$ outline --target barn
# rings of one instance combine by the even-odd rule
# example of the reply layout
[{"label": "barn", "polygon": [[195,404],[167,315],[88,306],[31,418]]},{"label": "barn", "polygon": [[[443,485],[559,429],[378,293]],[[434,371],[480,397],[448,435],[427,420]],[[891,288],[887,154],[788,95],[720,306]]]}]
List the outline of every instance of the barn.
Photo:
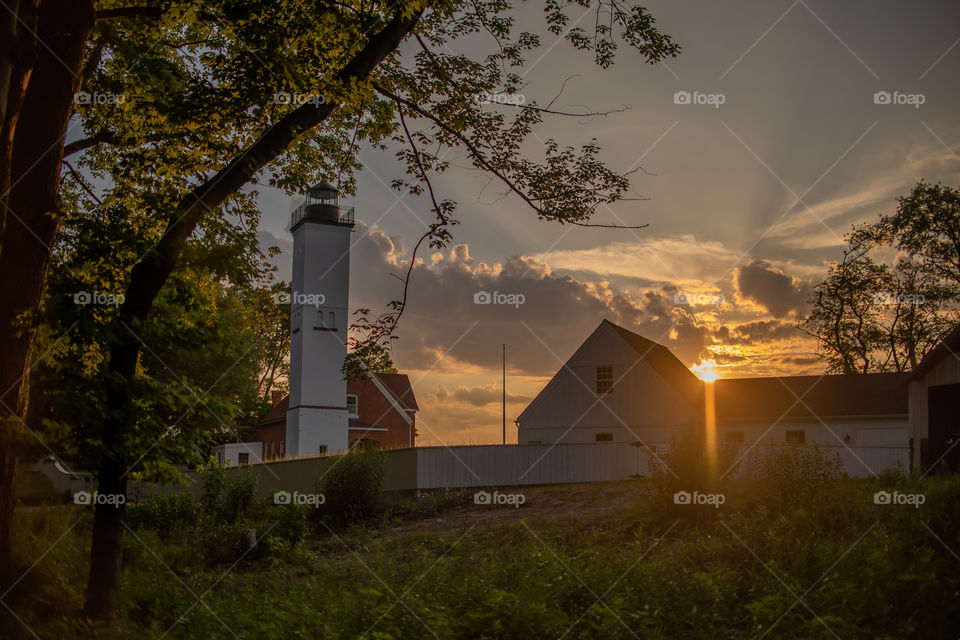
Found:
[{"label": "barn", "polygon": [[718,441],[746,450],[788,443],[819,444],[837,451],[850,475],[867,475],[887,468],[910,467],[910,434],[907,386],[909,374],[790,376],[717,380],[713,382],[701,382],[668,348],[604,319],[517,418],[519,444],[626,442],[642,445],[654,452],[666,451],[690,429],[703,428],[707,399],[711,396]]}]

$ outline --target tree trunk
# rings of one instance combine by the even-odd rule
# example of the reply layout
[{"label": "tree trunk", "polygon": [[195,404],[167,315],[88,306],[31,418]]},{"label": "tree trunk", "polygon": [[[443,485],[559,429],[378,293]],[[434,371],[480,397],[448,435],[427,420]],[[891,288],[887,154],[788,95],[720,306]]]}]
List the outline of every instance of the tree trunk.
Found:
[{"label": "tree trunk", "polygon": [[[91,554],[91,564],[88,582],[85,612],[88,617],[95,620],[109,621],[117,608],[121,582],[123,525],[125,516],[125,502],[118,504],[111,500],[97,503],[95,507]],[[124,467],[115,464],[109,468],[101,469],[98,475],[97,495],[99,500],[120,496],[125,500],[127,484]]]},{"label": "tree trunk", "polygon": [[[28,378],[35,337],[34,317],[40,305],[51,249],[57,233],[57,221],[49,214],[58,209],[59,178],[66,128],[73,111],[73,96],[79,88],[78,74],[82,66],[84,46],[94,24],[93,6],[89,0],[45,0],[37,10],[37,0],[24,0],[16,5],[22,21],[16,44],[3,43],[16,51],[8,78],[6,68],[12,61],[7,53],[0,71],[6,88],[0,157],[3,218],[0,233],[0,361],[0,423],[4,451],[0,458],[0,566],[9,567],[13,503],[13,484],[18,450],[25,439],[34,439],[21,429],[27,410]],[[29,33],[34,16],[37,36],[43,47]]]}]

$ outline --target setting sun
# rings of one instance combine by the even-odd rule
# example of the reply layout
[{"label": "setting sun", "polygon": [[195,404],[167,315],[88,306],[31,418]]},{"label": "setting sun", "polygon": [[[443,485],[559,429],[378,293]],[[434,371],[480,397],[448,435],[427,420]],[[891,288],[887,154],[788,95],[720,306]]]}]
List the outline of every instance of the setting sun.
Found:
[{"label": "setting sun", "polygon": [[717,380],[719,376],[716,370],[716,361],[711,359],[712,360],[703,360],[698,364],[691,367],[692,372],[700,379],[705,382],[713,382]]}]

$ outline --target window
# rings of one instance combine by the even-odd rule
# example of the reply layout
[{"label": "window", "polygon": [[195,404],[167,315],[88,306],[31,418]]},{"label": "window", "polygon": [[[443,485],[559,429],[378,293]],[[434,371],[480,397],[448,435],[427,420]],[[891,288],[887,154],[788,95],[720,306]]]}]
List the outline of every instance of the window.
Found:
[{"label": "window", "polygon": [[334,312],[329,312],[328,315],[328,320],[327,327],[335,329],[336,327],[336,323],[335,316]]},{"label": "window", "polygon": [[613,433],[595,433],[595,441],[600,442],[613,441]]},{"label": "window", "polygon": [[787,430],[785,433],[785,440],[787,443],[800,444],[805,444],[805,434],[804,430]]},{"label": "window", "polygon": [[725,434],[725,439],[727,443],[744,443],[744,431],[727,431]]},{"label": "window", "polygon": [[612,366],[598,366],[596,369],[596,388],[598,394],[605,394],[612,393],[613,379],[613,370]]},{"label": "window", "polygon": [[284,442],[286,441],[281,440],[279,444],[279,453],[280,457],[283,457],[284,453]]},{"label": "window", "polygon": [[249,464],[249,452],[239,452],[238,455],[238,465],[242,465]]},{"label": "window", "polygon": [[347,406],[348,414],[352,417],[358,417],[358,396],[354,394],[347,394]]},{"label": "window", "polygon": [[322,444],[318,446],[318,451],[319,455],[326,455],[328,449],[326,444]]},{"label": "window", "polygon": [[273,450],[274,444],[272,441],[268,443],[267,448],[267,456],[268,458],[272,458],[273,454]]}]

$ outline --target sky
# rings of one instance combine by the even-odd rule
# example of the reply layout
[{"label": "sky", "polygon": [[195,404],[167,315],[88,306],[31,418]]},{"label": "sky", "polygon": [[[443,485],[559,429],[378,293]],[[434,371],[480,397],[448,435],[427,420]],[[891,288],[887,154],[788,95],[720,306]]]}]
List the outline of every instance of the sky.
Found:
[{"label": "sky", "polygon": [[[631,181],[637,199],[598,210],[594,223],[649,226],[642,229],[592,229],[539,221],[524,204],[467,167],[463,155],[449,154],[455,167],[433,183],[439,197],[458,202],[454,241],[444,251],[421,253],[412,278],[410,300],[392,349],[396,367],[411,378],[420,406],[418,444],[495,443],[501,440],[501,344],[507,344],[507,442],[517,442],[513,420],[604,318],[669,347],[690,368],[712,359],[721,378],[822,372],[815,343],[796,328],[811,290],[841,254],[849,227],[895,210],[896,200],[921,179],[960,186],[960,87],[960,3],[925,1],[828,2],[821,0],[730,2],[676,0],[645,4],[664,31],[683,47],[680,57],[649,66],[623,47],[613,68],[601,71],[589,58],[548,34],[525,66],[525,99],[546,104],[567,81],[556,109],[624,110],[594,119],[552,117],[536,130],[535,145],[551,139],[575,146],[596,138],[609,167],[624,171],[640,168]],[[412,247],[431,220],[428,202],[389,188],[403,168],[391,152],[362,149],[357,195],[344,202],[357,208],[351,259],[351,307],[378,310],[399,296]],[[292,239],[286,227],[297,198],[260,188],[262,246],[279,246],[278,277],[289,280]],[[539,3],[525,3],[518,14],[519,26],[543,32]],[[480,292],[502,294],[491,304],[474,303]],[[592,11],[572,15],[591,29]]]}]

